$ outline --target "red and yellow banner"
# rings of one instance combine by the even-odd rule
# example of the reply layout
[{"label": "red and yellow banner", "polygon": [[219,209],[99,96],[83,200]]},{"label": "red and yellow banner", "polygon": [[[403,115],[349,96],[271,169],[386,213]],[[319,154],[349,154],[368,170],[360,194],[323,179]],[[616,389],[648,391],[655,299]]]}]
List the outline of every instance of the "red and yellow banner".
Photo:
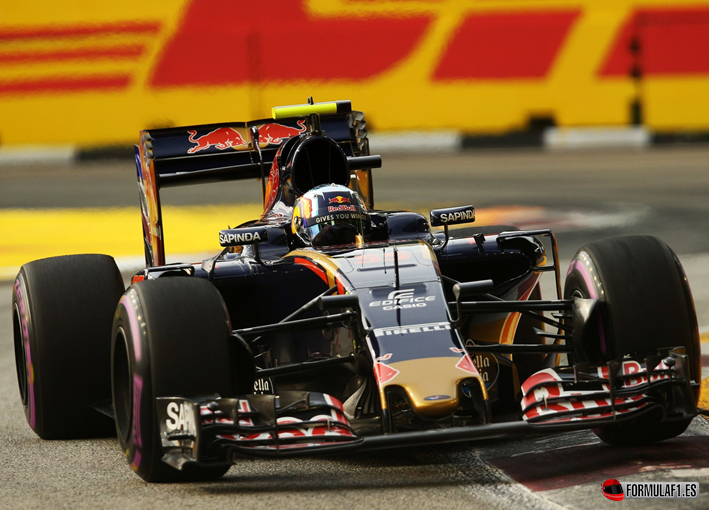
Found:
[{"label": "red and yellow banner", "polygon": [[665,0],[272,0],[268,2],[229,0],[168,0],[107,2],[27,0],[0,7],[0,145],[51,144],[105,145],[131,143],[144,128],[268,117],[271,106],[304,102],[312,94],[316,101],[351,99],[355,108],[363,110],[375,130],[454,129],[472,133],[499,133],[523,128],[533,119],[551,120],[561,126],[624,125],[631,122],[631,104],[640,103],[644,123],[653,130],[709,130],[709,0],[681,2]]}]

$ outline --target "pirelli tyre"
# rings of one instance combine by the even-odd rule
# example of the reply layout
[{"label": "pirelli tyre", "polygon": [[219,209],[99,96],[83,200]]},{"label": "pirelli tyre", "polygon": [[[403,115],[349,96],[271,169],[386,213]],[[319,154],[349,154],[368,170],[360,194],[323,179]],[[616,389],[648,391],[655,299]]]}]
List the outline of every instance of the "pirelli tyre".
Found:
[{"label": "pirelli tyre", "polygon": [[110,383],[110,361],[111,327],[115,308],[124,289],[120,273],[113,259],[107,255],[88,254],[56,257],[37,260],[22,266],[14,282],[12,303],[14,341],[17,375],[21,398],[26,418],[32,429],[43,439],[69,439],[110,436],[116,433],[110,417],[98,411],[103,404],[110,411],[111,390]]},{"label": "pirelli tyre", "polygon": [[[701,350],[696,315],[690,289],[682,267],[674,252],[660,239],[650,236],[624,236],[592,243],[581,248],[571,262],[565,284],[564,297],[598,298],[600,306],[589,325],[592,329],[586,337],[584,349],[591,362],[602,363],[632,353],[639,353],[666,347],[684,347],[689,358],[690,378],[697,382],[701,380]],[[642,445],[671,438],[683,433],[692,419],[661,423],[656,418],[594,430],[603,441],[615,445]],[[698,389],[694,398],[698,400]]]},{"label": "pirelli tyre", "polygon": [[205,280],[188,277],[166,277],[155,280],[148,280],[132,285],[120,299],[113,324],[112,345],[112,388],[116,427],[121,447],[130,466],[140,477],[149,482],[181,482],[217,479],[229,470],[230,464],[222,463],[207,467],[186,465],[183,470],[178,470],[161,461],[163,454],[156,415],[155,399],[160,396],[209,395],[231,396],[237,384],[233,379],[228,338],[231,332],[231,325],[222,297],[212,284]]}]

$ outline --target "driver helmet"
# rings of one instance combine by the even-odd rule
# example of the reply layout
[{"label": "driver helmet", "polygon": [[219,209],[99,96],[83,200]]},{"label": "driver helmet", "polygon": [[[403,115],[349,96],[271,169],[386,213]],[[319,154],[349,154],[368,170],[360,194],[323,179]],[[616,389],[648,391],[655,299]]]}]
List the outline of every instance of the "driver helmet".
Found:
[{"label": "driver helmet", "polygon": [[296,200],[293,213],[291,227],[293,232],[301,241],[314,247],[327,247],[343,245],[362,244],[370,226],[370,218],[365,206],[358,194],[345,186],[334,184],[324,184],[316,187],[307,192]]}]

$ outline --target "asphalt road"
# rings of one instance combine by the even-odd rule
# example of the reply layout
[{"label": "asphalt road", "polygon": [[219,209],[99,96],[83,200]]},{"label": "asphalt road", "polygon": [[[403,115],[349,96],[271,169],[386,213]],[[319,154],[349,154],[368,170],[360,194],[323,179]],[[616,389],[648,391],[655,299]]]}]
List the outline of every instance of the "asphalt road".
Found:
[{"label": "asphalt road", "polygon": [[[67,442],[39,440],[29,429],[22,414],[16,382],[10,320],[11,285],[0,282],[0,457],[0,508],[55,507],[88,508],[197,508],[230,508],[238,505],[246,508],[337,507],[358,508],[604,508],[622,504],[629,508],[709,508],[709,427],[703,418],[695,419],[688,433],[677,439],[646,449],[614,449],[601,444],[590,431],[548,438],[505,441],[306,460],[245,461],[236,466],[219,482],[183,485],[147,485],[127,468],[115,439]],[[502,218],[529,228],[549,222],[558,233],[562,259],[567,261],[581,244],[614,234],[645,233],[657,235],[668,242],[684,261],[695,296],[701,326],[709,325],[709,173],[709,148],[688,147],[638,151],[565,153],[480,151],[456,155],[385,156],[385,165],[375,174],[377,204],[420,208],[471,203],[480,209],[507,206]],[[75,167],[0,167],[0,208],[137,206],[133,168],[129,162],[83,164]],[[599,484],[611,476],[626,481],[701,481],[699,500],[639,500],[616,503],[603,499]],[[184,204],[258,202],[260,190],[258,182],[166,190],[164,203]]]},{"label": "asphalt road", "polygon": [[[587,226],[574,234],[564,233],[566,243],[561,244],[562,253],[571,256],[581,241],[623,233],[651,233],[664,239],[680,254],[709,253],[709,168],[709,146],[686,146],[658,149],[636,150],[557,152],[492,150],[451,154],[384,155],[384,168],[374,170],[375,206],[395,205],[417,210],[440,206],[470,203],[476,207],[511,206],[543,207],[562,213],[574,212],[588,216]],[[107,163],[89,162],[73,166],[7,166],[0,168],[0,208],[106,207],[138,205],[134,166],[131,160]],[[256,180],[166,189],[160,194],[163,204],[185,205],[260,202],[260,186]],[[608,218],[612,214],[628,217],[627,221],[619,225]],[[594,222],[594,214],[606,213]]]}]

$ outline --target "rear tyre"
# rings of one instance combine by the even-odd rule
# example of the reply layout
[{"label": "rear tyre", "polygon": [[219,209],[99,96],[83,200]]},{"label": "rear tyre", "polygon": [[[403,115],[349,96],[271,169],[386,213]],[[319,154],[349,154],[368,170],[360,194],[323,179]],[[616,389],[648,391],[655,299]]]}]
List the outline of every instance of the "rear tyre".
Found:
[{"label": "rear tyre", "polygon": [[116,433],[111,419],[94,408],[104,402],[110,402],[111,394],[109,373],[111,326],[116,305],[123,291],[123,282],[119,271],[111,256],[90,254],[63,256],[38,260],[23,265],[14,283],[13,294],[13,325],[17,375],[21,398],[26,418],[32,429],[43,439],[69,439],[110,436]]},{"label": "rear tyre", "polygon": [[[649,236],[626,236],[591,243],[580,249],[572,260],[565,284],[564,297],[599,298],[598,317],[592,317],[590,325],[595,329],[588,337],[595,339],[584,344],[584,349],[591,362],[602,363],[633,353],[640,353],[666,347],[684,347],[689,358],[689,376],[699,383],[701,376],[700,344],[696,315],[690,289],[682,267],[674,252],[660,239]],[[660,424],[658,415],[641,421],[593,430],[603,441],[615,445],[643,445],[674,437],[684,432],[692,419]],[[700,396],[696,391],[695,400]]]},{"label": "rear tyre", "polygon": [[228,339],[231,332],[231,326],[222,297],[212,284],[205,280],[185,277],[175,277],[140,282],[130,287],[120,300],[113,325],[112,358],[112,385],[116,427],[121,447],[130,466],[140,477],[149,482],[180,482],[212,480],[221,477],[231,466],[225,463],[207,467],[186,465],[183,470],[178,470],[161,461],[163,455],[156,414],[155,398],[160,396],[207,395],[216,393],[223,397],[233,395],[234,384]]}]

